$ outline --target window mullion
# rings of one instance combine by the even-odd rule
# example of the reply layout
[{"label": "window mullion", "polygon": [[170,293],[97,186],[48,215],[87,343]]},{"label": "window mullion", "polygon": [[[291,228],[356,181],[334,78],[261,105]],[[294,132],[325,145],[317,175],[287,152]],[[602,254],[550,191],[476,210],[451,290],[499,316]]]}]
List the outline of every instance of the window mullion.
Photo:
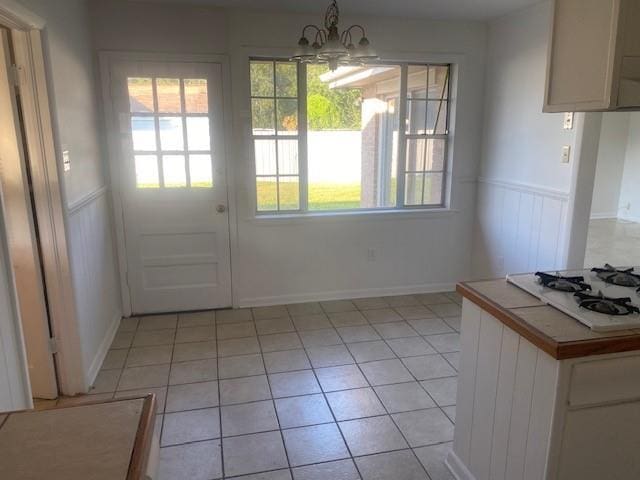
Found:
[{"label": "window mullion", "polygon": [[308,212],[308,160],[307,123],[307,85],[306,64],[298,63],[298,81],[297,85],[298,97],[298,161],[299,185],[299,207],[302,212]]},{"label": "window mullion", "polygon": [[399,102],[399,113],[397,165],[397,171],[396,175],[397,181],[397,192],[396,204],[397,208],[403,208],[405,205],[405,176],[406,154],[406,123],[407,101],[408,65],[404,63],[401,67],[401,76]]}]

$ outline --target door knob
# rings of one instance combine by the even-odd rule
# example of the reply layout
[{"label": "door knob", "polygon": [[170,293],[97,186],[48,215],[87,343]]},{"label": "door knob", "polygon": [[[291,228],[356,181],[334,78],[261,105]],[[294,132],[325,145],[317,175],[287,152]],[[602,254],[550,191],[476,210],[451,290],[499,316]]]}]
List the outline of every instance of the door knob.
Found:
[{"label": "door knob", "polygon": [[216,210],[218,213],[224,213],[226,210],[226,206],[222,204],[218,204],[220,205],[217,205]]}]

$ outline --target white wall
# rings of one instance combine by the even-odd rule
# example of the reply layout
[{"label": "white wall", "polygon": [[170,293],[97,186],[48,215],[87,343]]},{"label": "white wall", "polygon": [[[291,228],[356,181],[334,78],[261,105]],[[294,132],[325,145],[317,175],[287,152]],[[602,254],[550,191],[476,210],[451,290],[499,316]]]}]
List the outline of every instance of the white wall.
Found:
[{"label": "white wall", "polygon": [[636,222],[640,222],[640,119],[640,112],[632,112],[630,116],[628,140],[626,151],[619,201],[620,207],[620,218]]},{"label": "white wall", "polygon": [[572,165],[560,163],[562,145],[573,145],[574,131],[562,130],[563,116],[559,114],[542,114],[546,60],[551,7],[549,2],[544,2],[495,20],[489,23],[485,88],[484,129],[481,172],[478,189],[478,208],[474,244],[473,271],[476,277],[493,277],[515,272],[557,268],[562,265],[565,239],[564,230],[567,214]]},{"label": "white wall", "polygon": [[[272,220],[254,218],[252,148],[249,140],[248,61],[249,55],[290,54],[299,36],[301,26],[319,19],[318,15],[279,14],[254,11],[223,11],[198,7],[162,5],[149,10],[149,3],[117,3],[92,1],[96,49],[197,53],[222,53],[230,56],[233,105],[233,142],[229,150],[228,161],[234,180],[230,186],[236,207],[237,231],[233,269],[235,304],[240,305],[275,303],[300,300],[448,288],[469,274],[476,177],[480,145],[485,26],[479,23],[432,22],[390,18],[344,18],[344,24],[354,20],[367,25],[369,38],[381,49],[383,57],[402,59],[456,59],[460,79],[455,100],[458,106],[454,121],[452,206],[456,212],[443,214],[379,214],[343,217]],[[368,248],[376,249],[376,262],[367,261]]]},{"label": "white wall", "polygon": [[[67,234],[74,287],[75,307],[79,325],[85,382],[89,384],[97,372],[95,366],[101,363],[121,315],[121,307],[112,234],[112,215],[109,203],[103,200],[106,187],[94,65],[94,58],[89,31],[87,3],[83,0],[20,0],[23,5],[46,22],[44,36],[59,163],[62,163],[62,151],[68,151],[71,161],[71,170],[63,174],[63,194],[67,209]],[[90,274],[87,279],[87,268]]]},{"label": "white wall", "polygon": [[591,212],[591,218],[614,218],[618,216],[620,200],[620,193],[625,161],[629,130],[630,114],[621,112],[603,114],[598,154]]}]

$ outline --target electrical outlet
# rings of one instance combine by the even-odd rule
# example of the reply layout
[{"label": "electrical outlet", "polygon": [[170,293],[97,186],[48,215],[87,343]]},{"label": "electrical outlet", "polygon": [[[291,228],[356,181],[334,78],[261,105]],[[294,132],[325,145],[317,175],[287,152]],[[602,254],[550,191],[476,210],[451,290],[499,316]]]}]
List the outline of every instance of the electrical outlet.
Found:
[{"label": "electrical outlet", "polygon": [[568,164],[570,161],[570,157],[571,147],[567,145],[566,145],[562,147],[562,152],[561,163],[563,163]]},{"label": "electrical outlet", "polygon": [[367,260],[371,262],[377,261],[376,260],[377,253],[375,249],[371,248],[370,247],[367,251]]},{"label": "electrical outlet", "polygon": [[574,113],[572,112],[565,112],[564,117],[563,128],[566,130],[571,130],[573,127]]},{"label": "electrical outlet", "polygon": [[68,150],[64,150],[63,153],[63,172],[67,172],[71,170],[71,162],[69,152]]}]

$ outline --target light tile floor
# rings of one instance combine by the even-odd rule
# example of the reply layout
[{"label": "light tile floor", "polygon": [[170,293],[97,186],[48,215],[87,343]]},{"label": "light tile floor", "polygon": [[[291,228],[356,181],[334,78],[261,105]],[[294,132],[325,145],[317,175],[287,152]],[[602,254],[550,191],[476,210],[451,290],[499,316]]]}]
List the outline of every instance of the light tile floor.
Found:
[{"label": "light tile floor", "polygon": [[454,293],[445,293],[308,303],[293,305],[142,317],[123,321],[90,395],[81,398],[61,399],[59,403],[154,392],[159,398],[158,428],[162,430],[159,480],[208,480],[234,478],[249,480],[309,480],[332,479],[392,480],[453,479],[443,462],[452,442],[455,417],[460,315],[460,297]]},{"label": "light tile floor", "polygon": [[585,267],[601,267],[606,263],[616,266],[640,266],[640,224],[623,220],[613,219],[595,219],[590,221],[585,258]]}]

